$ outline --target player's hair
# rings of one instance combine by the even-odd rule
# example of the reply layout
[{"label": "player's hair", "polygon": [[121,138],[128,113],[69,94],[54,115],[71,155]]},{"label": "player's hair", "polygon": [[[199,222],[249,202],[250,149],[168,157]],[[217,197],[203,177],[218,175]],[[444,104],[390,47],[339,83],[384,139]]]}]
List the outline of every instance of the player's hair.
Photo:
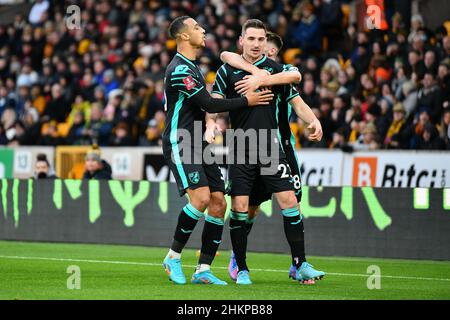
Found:
[{"label": "player's hair", "polygon": [[268,33],[267,31],[267,42],[271,42],[272,43],[277,47],[278,51],[282,49],[283,43],[282,38],[277,34],[269,31]]},{"label": "player's hair", "polygon": [[263,29],[267,34],[267,29],[263,22],[261,20],[255,19],[250,19],[246,21],[242,27],[242,31],[241,34],[244,35],[246,30],[249,28]]},{"label": "player's hair", "polygon": [[175,39],[186,26],[184,23],[184,21],[190,18],[189,16],[180,16],[182,17],[178,17],[172,21],[169,27],[168,32],[170,37],[174,39]]}]

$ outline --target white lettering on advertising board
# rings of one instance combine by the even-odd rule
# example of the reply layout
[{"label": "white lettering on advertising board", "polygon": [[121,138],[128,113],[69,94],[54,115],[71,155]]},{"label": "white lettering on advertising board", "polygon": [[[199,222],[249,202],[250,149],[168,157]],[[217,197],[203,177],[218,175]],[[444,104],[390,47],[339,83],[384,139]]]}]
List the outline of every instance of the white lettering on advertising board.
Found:
[{"label": "white lettering on advertising board", "polygon": [[302,185],[311,186],[342,186],[341,176],[343,165],[343,153],[339,151],[323,150],[325,151],[305,150],[297,151],[297,156],[300,166]]},{"label": "white lettering on advertising board", "polygon": [[355,186],[392,187],[422,187],[441,188],[450,186],[450,153],[429,152],[425,153],[399,151],[393,152],[368,152],[358,153],[351,155],[346,155],[344,164],[343,184]]}]

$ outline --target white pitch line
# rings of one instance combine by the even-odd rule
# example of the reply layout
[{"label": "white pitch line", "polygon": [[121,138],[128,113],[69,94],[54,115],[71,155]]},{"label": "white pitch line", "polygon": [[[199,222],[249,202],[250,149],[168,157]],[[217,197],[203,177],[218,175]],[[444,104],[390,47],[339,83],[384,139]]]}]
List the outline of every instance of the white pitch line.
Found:
[{"label": "white pitch line", "polygon": [[[131,265],[152,266],[156,266],[161,267],[162,263],[139,262],[123,261],[99,260],[80,259],[62,258],[38,257],[14,256],[6,256],[0,255],[0,259],[7,259],[30,260],[41,260],[52,261],[75,262],[93,263],[108,264]],[[417,277],[399,276],[381,275],[381,278],[401,279],[412,280],[440,281],[450,281],[450,279],[446,278],[435,278]],[[367,277],[372,275],[370,274],[362,274],[340,273],[325,273],[328,275],[340,276],[357,277]],[[265,272],[269,272],[286,273],[286,270],[264,269],[252,268],[251,271]],[[226,267],[221,267],[217,266],[213,268],[220,269],[229,269]],[[184,265],[187,267],[191,267],[195,268],[197,266],[191,265]]]}]

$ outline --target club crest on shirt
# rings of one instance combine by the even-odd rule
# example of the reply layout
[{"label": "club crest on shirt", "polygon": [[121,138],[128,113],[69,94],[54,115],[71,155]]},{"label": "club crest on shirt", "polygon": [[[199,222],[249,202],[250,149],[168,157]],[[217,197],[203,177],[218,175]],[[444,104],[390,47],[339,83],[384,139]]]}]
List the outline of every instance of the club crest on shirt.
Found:
[{"label": "club crest on shirt", "polygon": [[193,78],[191,77],[193,76],[189,76],[183,79],[183,83],[184,83],[188,91],[189,90],[190,90],[194,88],[195,86],[196,88],[196,84]]},{"label": "club crest on shirt", "polygon": [[199,172],[197,171],[195,172],[189,173],[189,177],[190,181],[194,184],[197,184],[198,183],[200,178],[199,176]]}]

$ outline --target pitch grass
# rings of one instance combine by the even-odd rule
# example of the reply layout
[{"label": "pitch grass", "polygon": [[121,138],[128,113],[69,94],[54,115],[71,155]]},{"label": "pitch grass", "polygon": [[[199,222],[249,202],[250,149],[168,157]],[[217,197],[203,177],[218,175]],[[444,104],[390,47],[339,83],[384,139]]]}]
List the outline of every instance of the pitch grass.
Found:
[{"label": "pitch grass", "polygon": [[[248,260],[254,285],[248,286],[238,286],[229,280],[226,268],[228,264],[229,252],[221,252],[213,266],[216,275],[228,281],[229,285],[225,287],[189,284],[182,286],[172,284],[163,270],[161,263],[167,251],[165,248],[148,248],[144,247],[82,244],[65,244],[0,241],[0,299],[172,299],[179,300],[212,299],[228,300],[249,299],[274,300],[281,299],[450,299],[450,262],[357,258],[327,257],[309,257],[309,261],[317,268],[329,272],[324,279],[311,286],[303,285],[288,279],[287,272],[290,262],[289,255],[261,253],[248,253]],[[67,268],[73,264],[81,268],[81,290],[67,290]],[[375,264],[381,268],[381,289],[368,290],[367,285],[367,267]],[[184,271],[189,280],[196,262],[195,250],[186,250],[183,254]]]}]

